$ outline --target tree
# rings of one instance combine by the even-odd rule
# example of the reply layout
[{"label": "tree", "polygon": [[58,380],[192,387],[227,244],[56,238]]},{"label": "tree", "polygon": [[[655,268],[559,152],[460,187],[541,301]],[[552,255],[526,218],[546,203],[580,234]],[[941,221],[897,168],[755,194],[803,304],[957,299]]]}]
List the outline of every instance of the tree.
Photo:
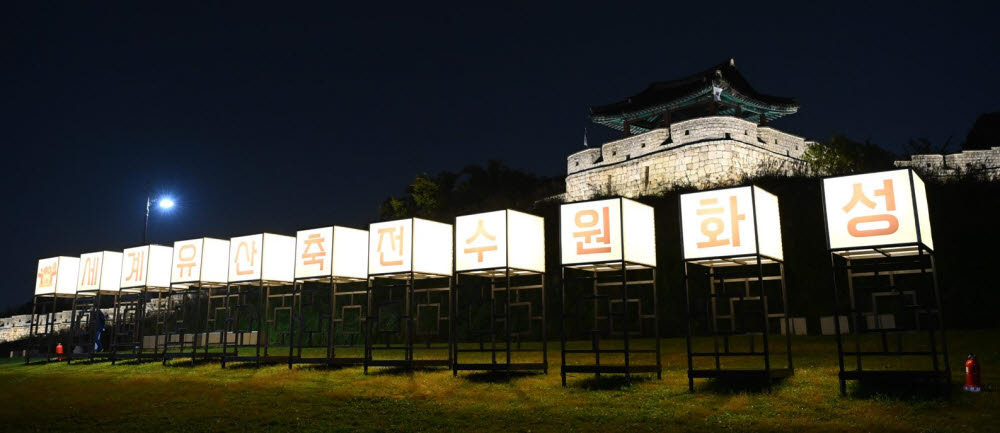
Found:
[{"label": "tree", "polygon": [[1000,112],[983,113],[978,117],[969,133],[963,146],[963,150],[983,150],[995,147],[1000,146]]},{"label": "tree", "polygon": [[412,212],[405,201],[392,196],[390,196],[380,205],[379,212],[380,216],[385,219],[393,219],[404,218],[412,215]]},{"label": "tree", "polygon": [[532,209],[536,201],[564,192],[564,178],[539,176],[505,166],[501,161],[493,160],[484,165],[469,165],[458,172],[443,171],[433,175],[422,173],[417,175],[401,197],[389,196],[380,206],[380,216],[385,219],[417,216],[432,219],[447,220],[459,215],[508,208],[524,210]]},{"label": "tree", "polygon": [[937,154],[941,154],[950,152],[952,148],[952,137],[950,137],[941,145],[935,145],[928,139],[923,137],[916,139],[909,139],[906,148],[906,155]]},{"label": "tree", "polygon": [[448,186],[444,184],[444,179],[451,176],[439,175],[437,179],[433,179],[425,173],[422,173],[417,175],[414,181],[410,186],[409,191],[411,197],[417,210],[417,215],[425,217],[435,217],[440,210],[443,201],[442,190]]},{"label": "tree", "polygon": [[826,142],[822,142],[810,147],[803,156],[813,173],[825,175],[834,175],[856,173],[883,170],[892,168],[895,155],[868,141],[862,143],[854,141],[842,135],[834,135]]}]

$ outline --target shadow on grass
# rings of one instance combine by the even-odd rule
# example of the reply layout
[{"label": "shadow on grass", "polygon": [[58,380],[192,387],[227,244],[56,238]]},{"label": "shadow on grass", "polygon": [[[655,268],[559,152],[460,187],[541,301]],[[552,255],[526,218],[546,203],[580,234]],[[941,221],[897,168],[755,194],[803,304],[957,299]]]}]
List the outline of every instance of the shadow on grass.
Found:
[{"label": "shadow on grass", "polygon": [[502,371],[487,371],[485,372],[478,372],[464,375],[460,372],[458,377],[470,382],[477,383],[505,383],[525,377],[542,375],[542,373],[538,372],[515,371],[508,374]]},{"label": "shadow on grass", "polygon": [[[287,365],[286,363],[270,362],[260,362],[259,364],[253,361],[228,361],[225,365],[224,369],[231,370],[240,370],[255,369],[272,366],[281,365]],[[221,362],[220,365],[221,368]]]},{"label": "shadow on grass", "polygon": [[104,357],[96,357],[92,359],[76,359],[67,364],[73,366],[79,365],[82,366],[104,363],[110,364],[110,358]]},{"label": "shadow on grass", "polygon": [[[567,383],[570,386],[594,391],[611,390],[619,390],[628,389],[630,385],[624,375],[610,375],[606,374],[599,377],[591,377]],[[646,375],[632,375],[630,381],[632,385],[640,384],[650,380],[652,376]]]},{"label": "shadow on grass", "polygon": [[852,398],[879,401],[917,402],[924,401],[944,401],[950,399],[952,388],[947,385],[927,383],[904,383],[885,381],[866,380],[857,382],[848,388],[848,396]]},{"label": "shadow on grass", "polygon": [[[769,392],[767,379],[757,378],[735,378],[725,379],[713,378],[707,380],[699,385],[695,385],[695,392],[709,392],[719,394],[766,394]],[[770,393],[780,390],[785,382],[785,378],[775,378],[771,383]]]},{"label": "shadow on grass", "polygon": [[343,370],[347,368],[354,367],[360,367],[360,364],[356,365],[336,364],[295,364],[294,369],[298,370],[307,371],[338,371]]},{"label": "shadow on grass", "polygon": [[216,364],[216,365],[220,364],[220,359],[208,359],[204,358],[200,359],[182,358],[176,358],[172,360],[168,360],[164,366],[170,368],[192,368],[204,365]]},{"label": "shadow on grass", "polygon": [[410,368],[406,367],[369,367],[368,374],[373,376],[392,375],[411,375],[417,372],[434,372],[447,371],[447,369],[443,367],[414,367]]},{"label": "shadow on grass", "polygon": [[[144,365],[144,364],[161,363],[163,359],[147,358],[128,358],[122,359],[120,358],[115,360],[113,365],[129,366]],[[106,360],[110,365],[111,359]]]}]

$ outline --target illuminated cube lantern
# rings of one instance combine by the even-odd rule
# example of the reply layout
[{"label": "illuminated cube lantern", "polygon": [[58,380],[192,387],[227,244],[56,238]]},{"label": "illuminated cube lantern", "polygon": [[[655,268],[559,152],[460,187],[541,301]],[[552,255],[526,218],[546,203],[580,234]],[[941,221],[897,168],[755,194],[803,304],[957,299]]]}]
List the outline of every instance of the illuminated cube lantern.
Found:
[{"label": "illuminated cube lantern", "polygon": [[919,244],[933,252],[933,242],[925,186],[920,177],[909,168],[882,172],[827,178],[823,180],[824,209],[827,227],[829,250],[854,251],[865,251],[877,247],[881,251],[877,255],[914,254]]},{"label": "illuminated cube lantern", "polygon": [[200,238],[190,240],[178,241],[174,243],[170,281],[172,285],[178,285],[183,287],[195,284],[200,285],[225,285],[228,281],[228,275],[229,241],[211,238]]},{"label": "illuminated cube lantern", "polygon": [[77,292],[91,292],[104,291],[115,292],[119,290],[122,256],[121,252],[102,251],[80,255],[79,264]]},{"label": "illuminated cube lantern", "polygon": [[295,264],[295,279],[333,278],[339,280],[365,280],[368,276],[368,231],[336,226],[297,231],[296,239]]},{"label": "illuminated cube lantern", "polygon": [[264,233],[233,238],[230,240],[229,267],[228,277],[229,283],[250,282],[292,283],[294,279],[295,237]]},{"label": "illuminated cube lantern", "polygon": [[755,264],[757,255],[779,261],[783,260],[781,229],[778,201],[776,196],[755,186],[711,190],[680,195],[680,200],[683,252],[684,261],[709,261],[715,259],[752,258]]},{"label": "illuminated cube lantern", "polygon": [[624,198],[609,199],[563,204],[560,209],[560,231],[561,261],[563,265],[576,265],[619,262],[624,262],[652,267],[656,267],[656,254],[654,212],[652,207]]},{"label": "illuminated cube lantern", "polygon": [[123,251],[122,256],[120,287],[122,291],[138,292],[142,288],[159,288],[166,289],[170,287],[170,282],[172,251],[171,247],[156,245],[147,245],[127,249]]},{"label": "illuminated cube lantern", "polygon": [[452,275],[452,225],[416,218],[408,219],[370,224],[369,233],[369,258],[368,263],[369,275],[413,274],[448,276]]},{"label": "illuminated cube lantern", "polygon": [[77,279],[79,268],[79,258],[73,257],[54,257],[39,260],[36,278],[35,296],[70,296],[74,295],[76,291]]},{"label": "illuminated cube lantern", "polygon": [[544,218],[511,210],[490,212],[457,217],[455,225],[455,267],[457,272],[478,271],[494,269],[507,269],[543,273],[545,269],[544,230]]}]

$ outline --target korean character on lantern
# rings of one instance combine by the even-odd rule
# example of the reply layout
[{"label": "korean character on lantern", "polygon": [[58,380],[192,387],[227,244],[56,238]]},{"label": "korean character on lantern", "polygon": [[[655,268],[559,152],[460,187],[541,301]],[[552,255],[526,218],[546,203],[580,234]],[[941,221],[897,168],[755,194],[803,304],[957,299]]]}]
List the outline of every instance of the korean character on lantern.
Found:
[{"label": "korean character on lantern", "polygon": [[87,257],[83,266],[83,272],[81,277],[80,286],[92,286],[97,284],[98,277],[100,269],[100,259],[96,257]]},{"label": "korean character on lantern", "polygon": [[726,213],[726,208],[718,203],[718,198],[701,199],[696,214],[701,218],[700,231],[709,239],[695,243],[698,248],[708,248],[729,245],[739,247],[741,243],[739,223],[746,219],[746,214],[739,214],[737,196],[733,195],[729,197],[728,220],[730,234],[729,238],[720,237],[726,230],[726,221],[724,217]]},{"label": "korean character on lantern", "polygon": [[177,264],[177,266],[179,273],[179,277],[185,278],[185,271],[187,271],[187,277],[191,277],[193,269],[197,264],[195,260],[197,253],[197,247],[192,244],[184,244],[178,251],[178,260],[181,262]]},{"label": "korean character on lantern", "polygon": [[[404,226],[396,227],[379,228],[378,231],[379,238],[377,246],[377,250],[379,253],[379,261],[381,266],[397,266],[403,264],[403,246]],[[386,246],[388,246],[388,251],[391,257],[397,258],[397,260],[386,260]],[[383,242],[387,236],[389,240],[388,244]]]},{"label": "korean character on lantern", "polygon": [[572,233],[572,237],[577,238],[581,238],[577,243],[577,254],[592,254],[607,253],[611,252],[611,238],[610,231],[609,206],[603,206],[600,213],[596,210],[588,209],[578,211],[574,216],[574,223],[577,228],[586,230],[577,231]]},{"label": "korean character on lantern", "polygon": [[129,273],[125,281],[131,281],[135,282],[142,281],[145,268],[146,251],[134,251],[127,254],[130,261]]},{"label": "korean character on lantern", "polygon": [[57,262],[50,265],[43,267],[38,274],[39,281],[38,288],[52,288],[57,272],[58,266]]},{"label": "korean character on lantern", "polygon": [[[899,225],[898,219],[890,213],[879,213],[875,214],[859,216],[852,218],[848,221],[848,233],[855,237],[864,237],[888,235],[897,232]],[[879,204],[865,196],[862,183],[854,183],[852,198],[842,209],[845,214],[850,212],[859,204],[875,211]],[[886,212],[894,212],[896,208],[892,179],[884,179],[881,189],[874,190],[874,197],[881,197],[884,202]],[[861,224],[884,223],[884,227],[868,228],[861,228]]]},{"label": "korean character on lantern", "polygon": [[[255,258],[258,253],[258,249],[255,240],[244,240],[238,245],[234,262],[236,265],[236,275],[250,275],[254,273]],[[249,268],[243,269],[240,264],[246,264]],[[242,252],[245,260],[241,261],[241,252]]]},{"label": "korean character on lantern", "polygon": [[[483,219],[479,219],[476,231],[472,236],[465,240],[467,247],[463,250],[465,254],[477,254],[477,262],[482,263],[484,260],[484,252],[497,251],[499,247],[495,244],[496,236],[488,233],[485,228]],[[486,245],[473,247],[469,247],[468,245],[473,244],[479,237],[482,237],[486,243],[495,242],[491,245]]]},{"label": "korean character on lantern", "polygon": [[301,256],[303,266],[319,265],[319,269],[323,271],[324,262],[323,258],[326,256],[326,252],[323,246],[324,239],[321,233],[312,233],[304,241],[305,247]]}]

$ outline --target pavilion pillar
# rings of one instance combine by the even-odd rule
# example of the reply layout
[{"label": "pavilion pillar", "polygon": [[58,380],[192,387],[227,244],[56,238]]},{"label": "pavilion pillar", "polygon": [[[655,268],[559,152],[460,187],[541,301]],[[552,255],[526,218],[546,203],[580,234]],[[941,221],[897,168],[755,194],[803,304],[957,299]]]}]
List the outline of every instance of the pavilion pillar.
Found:
[{"label": "pavilion pillar", "polygon": [[669,127],[671,123],[671,118],[670,111],[666,111],[662,113],[661,118],[662,126],[665,128],[669,128]]},{"label": "pavilion pillar", "polygon": [[766,125],[767,120],[765,115],[766,114],[762,113],[760,115],[760,120],[759,124],[762,126]]},{"label": "pavilion pillar", "polygon": [[627,120],[623,121],[623,128],[624,136],[627,137],[632,135],[631,130],[631,121]]}]

